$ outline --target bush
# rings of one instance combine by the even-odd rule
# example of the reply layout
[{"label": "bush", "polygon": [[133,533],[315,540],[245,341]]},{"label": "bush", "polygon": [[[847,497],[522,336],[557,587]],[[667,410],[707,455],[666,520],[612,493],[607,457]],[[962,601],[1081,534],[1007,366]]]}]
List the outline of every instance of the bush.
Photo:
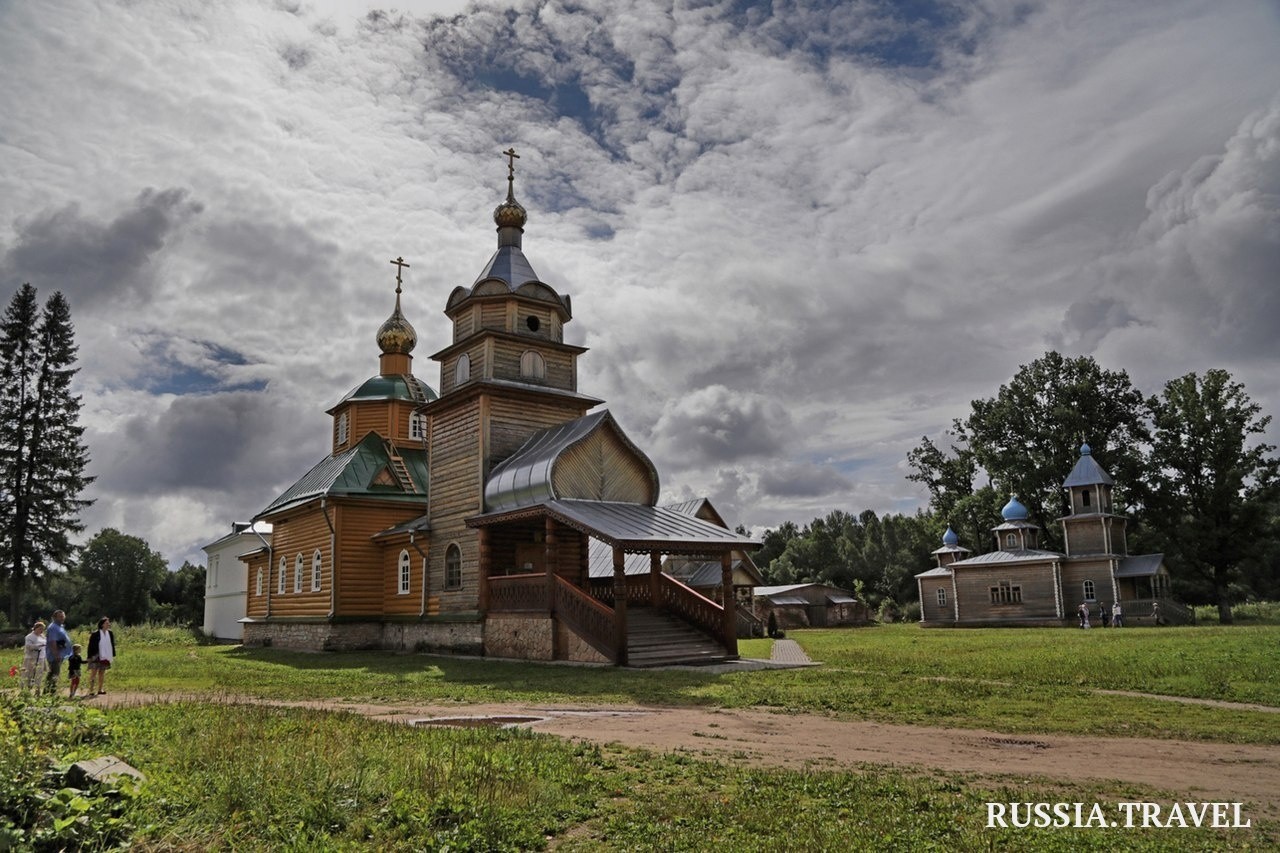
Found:
[{"label": "bush", "polygon": [[898,604],[891,598],[885,598],[879,605],[877,616],[878,621],[885,624],[897,621],[900,617],[900,610]]},{"label": "bush", "polygon": [[902,622],[918,622],[921,617],[921,605],[919,601],[911,601],[903,606],[901,616]]},{"label": "bush", "polygon": [[[1238,623],[1273,624],[1280,624],[1280,602],[1260,601],[1234,605],[1231,609],[1233,619]],[[1219,613],[1217,605],[1201,605],[1194,608],[1197,624],[1219,624]]]}]

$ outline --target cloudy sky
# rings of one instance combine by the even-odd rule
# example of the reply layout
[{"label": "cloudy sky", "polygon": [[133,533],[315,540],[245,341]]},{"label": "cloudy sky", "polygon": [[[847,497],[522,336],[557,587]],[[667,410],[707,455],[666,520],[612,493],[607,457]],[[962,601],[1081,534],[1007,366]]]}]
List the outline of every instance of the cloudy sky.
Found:
[{"label": "cloudy sky", "polygon": [[592,350],[580,360],[580,388],[602,398],[660,469],[666,499],[708,494],[731,521],[762,527],[841,510],[914,511],[923,494],[904,478],[906,453],[1048,349],[1092,355],[1151,394],[1180,373],[1225,366],[1273,413],[1280,404],[1280,6],[1262,0],[851,2],[403,2],[387,12],[368,0],[0,0],[0,299],[24,282],[69,296],[81,351],[79,382],[94,476],[88,532],[110,525],[144,537],[175,564],[263,507],[328,451],[328,407],[377,369],[374,332],[392,309],[395,256],[407,258],[405,312],[420,334],[416,372],[438,388],[438,366],[425,357],[450,342],[443,304],[452,287],[471,284],[496,245],[491,212],[505,192],[504,148],[519,149],[517,196],[531,213],[523,248],[541,278],[574,300],[567,338]]}]

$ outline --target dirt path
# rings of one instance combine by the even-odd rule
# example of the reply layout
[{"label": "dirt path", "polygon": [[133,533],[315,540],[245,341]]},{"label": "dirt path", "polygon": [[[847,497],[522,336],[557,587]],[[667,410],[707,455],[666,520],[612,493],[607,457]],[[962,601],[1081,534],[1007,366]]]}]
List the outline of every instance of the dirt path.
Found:
[{"label": "dirt path", "polygon": [[[1148,785],[1171,792],[1179,800],[1245,802],[1245,817],[1280,818],[1280,746],[1239,745],[1133,738],[1108,738],[1066,735],[1006,735],[990,731],[925,727],[838,720],[812,714],[787,714],[764,711],[637,706],[582,706],[514,703],[427,705],[395,704],[377,705],[331,700],[272,704],[349,711],[377,719],[407,724],[442,718],[529,717],[521,726],[561,737],[604,744],[613,743],[659,751],[686,751],[717,760],[795,768],[839,769],[871,764],[919,768],[932,771],[1003,775],[1023,780],[1038,776],[1061,780],[1111,780]],[[109,705],[164,701],[164,697],[112,693]]]}]

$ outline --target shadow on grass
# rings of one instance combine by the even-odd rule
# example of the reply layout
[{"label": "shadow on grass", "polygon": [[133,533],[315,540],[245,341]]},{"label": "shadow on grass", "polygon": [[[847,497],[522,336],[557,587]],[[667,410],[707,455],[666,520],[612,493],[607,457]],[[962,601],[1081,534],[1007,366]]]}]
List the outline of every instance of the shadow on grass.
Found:
[{"label": "shadow on grass", "polygon": [[252,664],[285,667],[298,676],[285,681],[313,692],[325,688],[325,673],[333,675],[333,687],[350,696],[353,686],[366,695],[394,694],[397,698],[416,699],[560,700],[569,701],[628,701],[646,704],[704,705],[717,704],[712,687],[731,674],[706,669],[654,670],[525,661],[497,660],[473,657],[373,651],[313,653],[259,648],[236,647],[219,653],[227,659]]}]

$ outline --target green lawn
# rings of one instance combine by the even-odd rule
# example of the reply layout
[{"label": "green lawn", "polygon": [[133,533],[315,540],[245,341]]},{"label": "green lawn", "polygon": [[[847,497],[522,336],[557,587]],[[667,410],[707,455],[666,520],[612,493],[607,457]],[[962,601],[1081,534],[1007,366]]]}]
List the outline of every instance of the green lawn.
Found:
[{"label": "green lawn", "polygon": [[[1131,785],[1064,783],[1049,779],[992,779],[873,767],[838,772],[760,768],[703,760],[694,755],[584,746],[528,731],[450,731],[378,723],[353,715],[240,704],[239,696],[420,702],[485,701],[688,704],[819,712],[850,718],[1023,732],[1067,732],[1280,743],[1280,716],[1094,693],[1096,687],[1280,705],[1276,671],[1280,626],[1094,631],[1059,629],[945,631],[900,625],[865,629],[800,631],[791,634],[822,667],[722,674],[700,671],[634,671],[386,653],[312,654],[197,645],[178,630],[124,630],[110,690],[188,693],[183,703],[98,710],[82,705],[28,704],[10,692],[0,704],[0,848],[106,847],[130,839],[141,849],[590,849],[663,850],[1026,849],[1047,850],[1276,849],[1280,835],[1274,822],[1255,821],[1253,830],[986,829],[986,801],[1115,803],[1124,800],[1171,801],[1173,795]],[[48,791],[43,765],[108,752],[120,755],[146,773],[149,781],[135,794]],[[741,648],[747,656],[767,657],[770,641],[750,641]],[[18,651],[5,651],[0,661],[7,668],[18,660]]]},{"label": "green lawn", "polygon": [[[1057,732],[1280,744],[1280,715],[1200,706],[1137,697],[1101,695],[1100,688],[1280,706],[1280,626],[1204,627],[1081,631],[1077,629],[926,629],[910,624],[857,629],[796,631],[791,634],[823,667],[716,674],[708,672],[623,670],[380,652],[321,654],[194,644],[177,631],[125,631],[121,644],[124,652],[110,676],[111,689],[297,699],[336,697],[358,700],[436,702],[554,702],[679,704],[727,707],[764,707],[786,712],[820,712],[853,719],[1025,732]],[[743,654],[767,657],[769,641],[747,641]],[[19,659],[16,649],[0,659],[6,667]]]}]

